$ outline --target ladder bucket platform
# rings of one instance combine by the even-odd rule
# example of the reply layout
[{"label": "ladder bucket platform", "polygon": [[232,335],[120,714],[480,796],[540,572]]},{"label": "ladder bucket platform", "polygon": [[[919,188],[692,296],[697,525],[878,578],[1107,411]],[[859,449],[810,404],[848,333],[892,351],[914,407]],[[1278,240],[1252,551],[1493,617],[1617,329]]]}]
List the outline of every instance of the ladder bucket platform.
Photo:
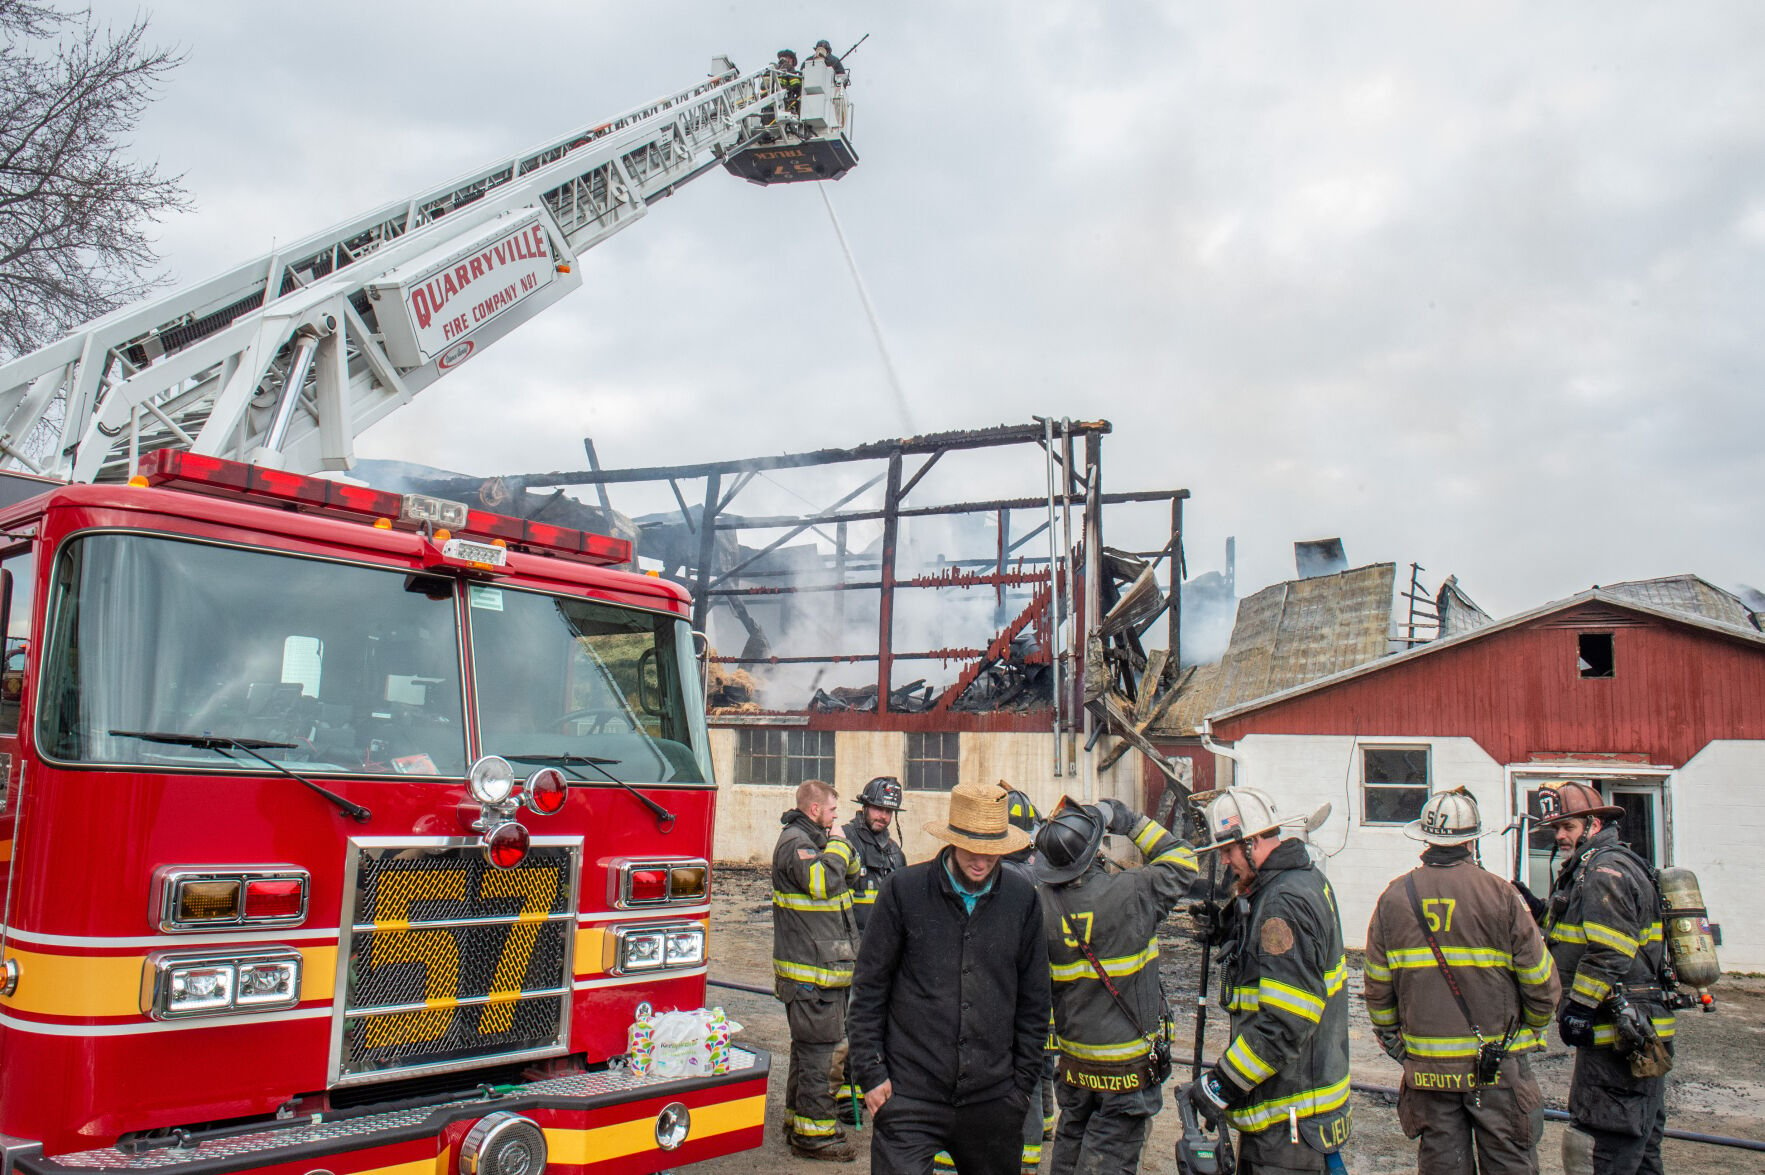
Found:
[{"label": "ladder bucket platform", "polygon": [[761,185],[838,179],[858,164],[858,156],[842,135],[828,138],[808,139],[792,142],[758,143],[724,157],[724,166],[732,174]]}]

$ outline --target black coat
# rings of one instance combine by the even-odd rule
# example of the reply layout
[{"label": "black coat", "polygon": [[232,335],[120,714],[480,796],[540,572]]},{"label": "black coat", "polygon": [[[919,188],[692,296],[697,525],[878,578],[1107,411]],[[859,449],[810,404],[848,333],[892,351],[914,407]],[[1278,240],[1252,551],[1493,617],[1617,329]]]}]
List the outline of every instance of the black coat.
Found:
[{"label": "black coat", "polygon": [[869,919],[859,956],[848,1016],[848,1036],[854,1076],[866,1092],[890,1079],[895,1094],[950,1105],[984,1102],[1014,1093],[1026,1099],[1040,1077],[1050,1001],[1050,982],[1040,902],[1035,886],[1017,870],[1001,868],[991,889],[968,915],[945,868],[948,848],[935,859],[893,873],[885,880]]}]

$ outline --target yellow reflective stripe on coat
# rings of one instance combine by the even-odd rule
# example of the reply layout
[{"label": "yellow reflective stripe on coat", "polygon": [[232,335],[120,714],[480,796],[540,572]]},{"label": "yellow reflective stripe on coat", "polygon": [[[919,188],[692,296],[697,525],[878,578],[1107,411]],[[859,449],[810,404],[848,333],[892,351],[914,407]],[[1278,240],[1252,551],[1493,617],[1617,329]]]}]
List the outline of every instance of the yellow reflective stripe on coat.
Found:
[{"label": "yellow reflective stripe on coat", "polygon": [[1102,1061],[1122,1061],[1135,1059],[1146,1054],[1151,1048],[1150,1043],[1143,1037],[1124,1042],[1109,1044],[1094,1044],[1072,1041],[1062,1037],[1054,1036],[1055,1047],[1061,1052],[1081,1060]]},{"label": "yellow reflective stripe on coat", "polygon": [[1148,864],[1157,864],[1169,862],[1173,862],[1190,869],[1198,869],[1197,859],[1191,849],[1178,845],[1150,859]]},{"label": "yellow reflective stripe on coat", "polygon": [[1260,980],[1259,989],[1260,1007],[1285,1011],[1313,1023],[1320,1023],[1325,1007],[1325,1000],[1302,989],[1265,977]]},{"label": "yellow reflective stripe on coat", "polygon": [[1334,967],[1325,973],[1325,992],[1326,998],[1332,997],[1342,991],[1346,983],[1347,975],[1347,969],[1346,956],[1341,956]]},{"label": "yellow reflective stripe on coat", "polygon": [[1254,987],[1236,987],[1230,990],[1227,999],[1227,1009],[1236,1012],[1244,1012],[1253,1011],[1258,1008],[1260,1000],[1259,988]]},{"label": "yellow reflective stripe on coat", "polygon": [[1273,1076],[1276,1070],[1255,1053],[1241,1036],[1233,1041],[1221,1060],[1241,1077],[1247,1087],[1252,1088]]},{"label": "yellow reflective stripe on coat", "polygon": [[1227,1116],[1233,1126],[1243,1131],[1256,1132],[1286,1120],[1291,1110],[1301,1119],[1332,1111],[1346,1104],[1349,1092],[1350,1079],[1345,1075],[1341,1080],[1326,1086],[1234,1110],[1227,1110]]},{"label": "yellow reflective stripe on coat", "polygon": [[810,896],[819,899],[826,899],[828,895],[828,880],[825,862],[818,860],[810,864],[808,873],[809,881],[808,887]]},{"label": "yellow reflective stripe on coat", "polygon": [[[1664,1040],[1674,1037],[1676,1030],[1676,1024],[1673,1016],[1669,1014],[1662,1016],[1651,1015],[1650,1019],[1657,1035]],[[1608,1046],[1617,1043],[1617,1032],[1615,1024],[1595,1025],[1594,1032],[1594,1041],[1597,1046]]]},{"label": "yellow reflective stripe on coat", "polygon": [[854,905],[874,905],[879,891],[873,889],[851,895],[851,900]]},{"label": "yellow reflective stripe on coat", "polygon": [[[1405,1032],[1402,1039],[1411,1055],[1432,1059],[1452,1059],[1475,1058],[1481,1045],[1476,1036],[1434,1037],[1413,1035]],[[1522,1030],[1516,1034],[1509,1053],[1545,1048],[1545,1040],[1535,1031]]]},{"label": "yellow reflective stripe on coat", "polygon": [[1595,1006],[1603,1002],[1609,995],[1612,989],[1611,984],[1588,973],[1578,971],[1574,977],[1571,988],[1572,993],[1583,996]]},{"label": "yellow reflective stripe on coat", "polygon": [[1389,967],[1383,964],[1375,963],[1369,958],[1364,965],[1364,978],[1378,982],[1387,982],[1392,978],[1392,973]]},{"label": "yellow reflective stripe on coat", "polygon": [[1515,967],[1515,975],[1519,983],[1529,986],[1539,986],[1547,984],[1553,972],[1553,958],[1547,951],[1535,966],[1527,968]]},{"label": "yellow reflective stripe on coat", "polygon": [[[1488,948],[1446,946],[1441,949],[1449,965],[1472,968],[1512,969],[1513,961],[1510,953]],[[1387,963],[1392,970],[1429,969],[1436,967],[1437,963],[1431,948],[1395,948],[1387,953]]]},{"label": "yellow reflective stripe on coat", "polygon": [[1583,943],[1587,941],[1585,932],[1580,924],[1556,924],[1549,928],[1548,938],[1551,942],[1574,943]]},{"label": "yellow reflective stripe on coat", "polygon": [[[1157,938],[1153,937],[1144,949],[1132,955],[1099,959],[1106,973],[1113,978],[1120,978],[1137,973],[1149,963],[1159,958]],[[1068,982],[1081,979],[1098,979],[1097,972],[1087,958],[1065,964],[1050,964],[1050,977],[1057,982]]]},{"label": "yellow reflective stripe on coat", "polygon": [[1591,921],[1583,923],[1586,942],[1591,946],[1596,945],[1606,947],[1628,958],[1633,958],[1641,945],[1637,939],[1615,928]]},{"label": "yellow reflective stripe on coat", "polygon": [[850,907],[853,901],[853,895],[845,890],[831,898],[810,896],[773,890],[773,902],[775,906],[796,911],[823,912],[839,912]]},{"label": "yellow reflective stripe on coat", "polygon": [[1367,1010],[1373,1024],[1380,1027],[1395,1027],[1399,1022],[1398,1014],[1395,1006],[1387,1007],[1375,1007],[1369,1004]]},{"label": "yellow reflective stripe on coat", "polygon": [[848,964],[845,970],[840,970],[782,960],[774,958],[773,963],[775,975],[780,978],[821,987],[849,987],[852,980],[852,965]]}]

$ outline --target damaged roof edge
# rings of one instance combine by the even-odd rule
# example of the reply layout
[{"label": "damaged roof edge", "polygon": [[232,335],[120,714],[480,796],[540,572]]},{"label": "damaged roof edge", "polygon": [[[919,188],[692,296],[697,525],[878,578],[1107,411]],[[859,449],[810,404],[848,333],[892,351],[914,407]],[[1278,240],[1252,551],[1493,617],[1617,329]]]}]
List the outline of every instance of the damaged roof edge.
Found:
[{"label": "damaged roof edge", "polygon": [[1399,662],[1406,662],[1489,637],[1579,605],[1595,602],[1746,642],[1765,649],[1765,633],[1740,628],[1695,615],[1645,604],[1595,587],[1566,599],[1553,601],[1508,618],[1450,637],[1365,663],[1310,682],[1207,714],[1199,728],[1210,734],[1213,723],[1237,717],[1388,668]]}]

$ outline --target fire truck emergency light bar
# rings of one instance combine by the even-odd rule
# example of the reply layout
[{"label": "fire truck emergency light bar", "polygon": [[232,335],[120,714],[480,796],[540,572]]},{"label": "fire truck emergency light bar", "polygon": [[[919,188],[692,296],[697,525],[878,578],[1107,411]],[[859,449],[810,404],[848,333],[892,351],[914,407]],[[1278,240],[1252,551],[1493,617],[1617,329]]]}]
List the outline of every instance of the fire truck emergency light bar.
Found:
[{"label": "fire truck emergency light bar", "polygon": [[[249,494],[312,510],[385,520],[385,526],[403,522],[408,530],[426,523],[488,538],[495,546],[514,545],[561,553],[595,565],[619,565],[631,561],[631,546],[628,540],[476,510],[457,502],[416,494],[405,495],[172,449],[160,449],[142,457],[138,479],[147,485]],[[435,532],[437,540],[449,537],[445,528]]]}]

